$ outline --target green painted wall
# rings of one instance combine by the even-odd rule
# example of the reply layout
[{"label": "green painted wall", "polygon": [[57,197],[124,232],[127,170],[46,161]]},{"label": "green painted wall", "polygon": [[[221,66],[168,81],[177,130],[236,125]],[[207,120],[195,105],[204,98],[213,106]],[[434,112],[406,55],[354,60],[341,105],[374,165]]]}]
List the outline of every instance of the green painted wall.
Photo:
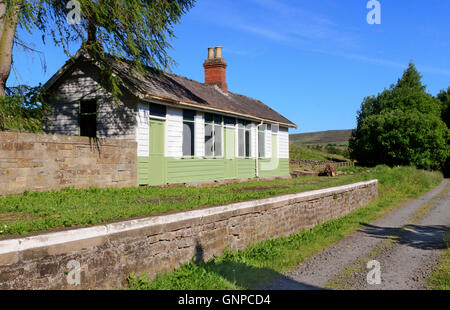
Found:
[{"label": "green painted wall", "polygon": [[[235,130],[224,127],[224,158],[167,158],[163,156],[164,148],[164,122],[152,120],[149,127],[155,129],[150,131],[150,141],[159,141],[159,143],[150,143],[150,157],[138,157],[138,181],[140,185],[155,185],[204,182],[210,182],[218,180],[233,179],[243,179],[256,177],[256,159],[235,158]],[[277,136],[273,134],[272,141],[272,159],[259,159],[259,177],[284,176],[289,176],[289,159],[278,159],[277,140]],[[266,167],[277,167],[271,170],[261,170],[262,164]]]}]

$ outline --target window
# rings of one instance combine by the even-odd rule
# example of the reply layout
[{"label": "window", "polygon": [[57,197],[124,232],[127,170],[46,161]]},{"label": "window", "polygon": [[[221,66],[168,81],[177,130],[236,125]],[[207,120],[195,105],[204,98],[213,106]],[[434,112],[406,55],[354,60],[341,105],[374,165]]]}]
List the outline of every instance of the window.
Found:
[{"label": "window", "polygon": [[182,145],[183,152],[183,156],[194,156],[194,139],[195,135],[194,126],[194,122],[195,112],[190,110],[183,110],[183,147]]},{"label": "window", "polygon": [[80,136],[95,137],[97,136],[97,102],[94,98],[93,100],[83,100],[79,102],[79,132]]},{"label": "window", "polygon": [[258,131],[258,155],[260,158],[264,158],[265,156],[265,136],[266,124],[262,124],[264,125],[259,126]]},{"label": "window", "polygon": [[162,118],[165,118],[166,116],[166,106],[152,103],[150,103],[149,108],[150,112],[150,116]]},{"label": "window", "polygon": [[278,134],[279,129],[279,125],[277,124],[275,124],[271,126],[272,130],[273,135],[274,134]]},{"label": "window", "polygon": [[250,157],[250,149],[251,143],[250,139],[251,135],[250,136],[251,123],[246,121],[238,121],[238,156],[241,157]]},{"label": "window", "polygon": [[205,156],[211,156],[222,157],[222,148],[223,144],[222,133],[222,116],[206,113],[205,116]]}]

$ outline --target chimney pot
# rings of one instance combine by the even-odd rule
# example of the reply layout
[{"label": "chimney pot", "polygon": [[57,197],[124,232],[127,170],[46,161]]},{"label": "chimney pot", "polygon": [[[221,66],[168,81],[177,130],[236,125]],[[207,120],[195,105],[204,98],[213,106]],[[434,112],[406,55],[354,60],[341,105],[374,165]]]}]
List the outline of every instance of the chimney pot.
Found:
[{"label": "chimney pot", "polygon": [[215,53],[214,48],[215,47],[209,47],[208,50],[208,59],[213,59],[214,57],[214,51]]},{"label": "chimney pot", "polygon": [[219,87],[223,92],[227,92],[228,90],[226,82],[226,69],[227,65],[226,61],[222,57],[222,48],[223,47],[219,46],[215,48],[208,48],[208,57],[203,64],[205,72],[205,84],[210,85],[215,85]]},{"label": "chimney pot", "polygon": [[216,49],[216,58],[220,59],[221,57],[222,59],[222,48],[221,46],[217,46]]}]

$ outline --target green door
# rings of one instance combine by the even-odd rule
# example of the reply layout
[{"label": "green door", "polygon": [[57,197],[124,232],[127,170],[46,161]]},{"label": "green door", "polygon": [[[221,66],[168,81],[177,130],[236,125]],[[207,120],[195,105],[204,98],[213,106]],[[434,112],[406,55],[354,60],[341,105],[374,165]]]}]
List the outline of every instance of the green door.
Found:
[{"label": "green door", "polygon": [[149,136],[150,141],[149,156],[149,185],[162,185],[166,183],[165,178],[165,164],[164,151],[165,121],[163,120],[150,119],[150,132]]},{"label": "green door", "polygon": [[224,150],[225,154],[224,158],[225,162],[225,169],[224,178],[227,179],[232,179],[236,178],[237,173],[236,169],[237,169],[235,157],[235,129],[225,128],[225,133]]}]

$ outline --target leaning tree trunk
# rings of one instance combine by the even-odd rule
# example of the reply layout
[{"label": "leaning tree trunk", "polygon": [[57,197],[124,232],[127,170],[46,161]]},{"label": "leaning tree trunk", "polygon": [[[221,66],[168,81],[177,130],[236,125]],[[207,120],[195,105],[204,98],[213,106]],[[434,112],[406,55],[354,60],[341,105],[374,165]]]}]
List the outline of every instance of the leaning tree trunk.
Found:
[{"label": "leaning tree trunk", "polygon": [[11,72],[12,58],[12,54],[14,39],[16,32],[19,12],[21,7],[21,0],[17,0],[8,9],[7,4],[3,0],[0,5],[0,96],[5,96],[6,82]]}]

